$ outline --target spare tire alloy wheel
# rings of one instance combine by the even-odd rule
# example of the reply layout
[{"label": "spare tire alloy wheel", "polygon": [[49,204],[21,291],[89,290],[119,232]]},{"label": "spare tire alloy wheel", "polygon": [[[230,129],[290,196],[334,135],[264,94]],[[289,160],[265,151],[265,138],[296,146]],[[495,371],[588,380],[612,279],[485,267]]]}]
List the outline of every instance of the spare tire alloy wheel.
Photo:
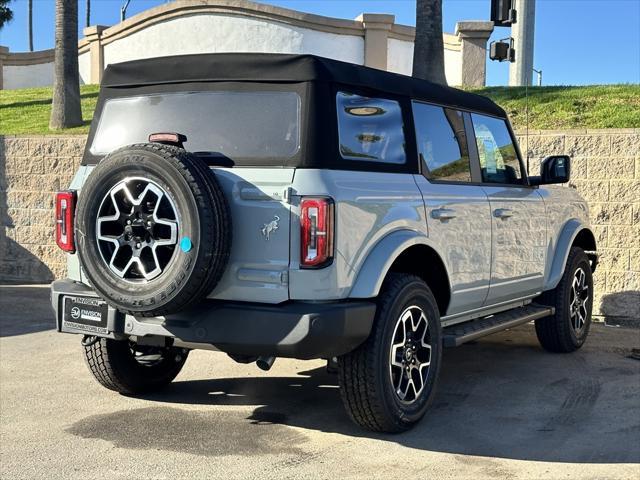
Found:
[{"label": "spare tire alloy wheel", "polygon": [[114,186],[105,196],[99,208],[96,224],[96,236],[102,258],[112,272],[127,281],[137,281],[146,282],[160,275],[173,256],[177,242],[179,222],[178,216],[174,202],[158,184],[145,178],[127,178]]},{"label": "spare tire alloy wheel", "polygon": [[215,175],[200,159],[177,147],[155,144],[139,144],[122,148],[106,156],[91,173],[80,194],[77,213],[77,248],[83,270],[95,291],[109,303],[123,312],[143,316],[164,315],[182,310],[205,296],[215,287],[226,267],[230,249],[231,233],[229,210]]}]

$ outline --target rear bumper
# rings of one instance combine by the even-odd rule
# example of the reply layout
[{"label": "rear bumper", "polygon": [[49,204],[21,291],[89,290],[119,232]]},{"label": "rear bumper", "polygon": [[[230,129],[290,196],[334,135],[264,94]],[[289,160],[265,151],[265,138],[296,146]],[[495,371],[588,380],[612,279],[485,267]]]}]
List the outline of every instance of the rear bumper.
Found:
[{"label": "rear bumper", "polygon": [[[98,333],[98,335],[110,338],[122,339],[131,336],[156,336],[172,338],[191,343],[209,344],[225,352],[240,355],[269,355],[302,359],[327,358],[342,355],[354,349],[369,336],[375,313],[375,303],[370,301],[348,301],[325,303],[292,302],[276,305],[222,302],[204,299],[200,304],[191,309],[163,317],[137,317],[122,314],[112,307],[108,307],[107,333]],[[69,280],[58,280],[51,285],[51,301],[55,312],[58,331],[68,333],[95,334],[64,324],[62,303],[65,295],[99,298],[97,294],[86,285]]]}]

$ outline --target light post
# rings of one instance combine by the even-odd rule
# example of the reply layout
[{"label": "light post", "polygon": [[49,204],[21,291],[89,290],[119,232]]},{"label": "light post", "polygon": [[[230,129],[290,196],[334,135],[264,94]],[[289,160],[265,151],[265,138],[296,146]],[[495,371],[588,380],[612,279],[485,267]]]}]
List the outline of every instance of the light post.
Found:
[{"label": "light post", "polygon": [[537,75],[537,86],[540,87],[542,86],[542,70],[537,70],[534,68],[532,68],[533,72],[535,72]]},{"label": "light post", "polygon": [[120,21],[122,22],[125,20],[126,16],[126,11],[131,0],[126,0],[125,4],[122,5],[120,11]]}]

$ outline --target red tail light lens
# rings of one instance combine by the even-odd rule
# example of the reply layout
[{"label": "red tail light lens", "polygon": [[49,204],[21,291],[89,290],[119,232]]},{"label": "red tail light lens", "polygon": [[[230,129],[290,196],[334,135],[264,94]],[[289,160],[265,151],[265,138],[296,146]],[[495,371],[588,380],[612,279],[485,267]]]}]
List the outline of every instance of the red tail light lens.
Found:
[{"label": "red tail light lens", "polygon": [[74,218],[76,199],[76,191],[63,191],[57,192],[56,197],[55,217],[56,221],[56,243],[61,249],[67,252],[75,253],[74,230]]},{"label": "red tail light lens", "polygon": [[329,198],[314,198],[304,197],[301,202],[301,268],[320,268],[329,265],[333,259],[334,239],[334,206],[333,201]]}]

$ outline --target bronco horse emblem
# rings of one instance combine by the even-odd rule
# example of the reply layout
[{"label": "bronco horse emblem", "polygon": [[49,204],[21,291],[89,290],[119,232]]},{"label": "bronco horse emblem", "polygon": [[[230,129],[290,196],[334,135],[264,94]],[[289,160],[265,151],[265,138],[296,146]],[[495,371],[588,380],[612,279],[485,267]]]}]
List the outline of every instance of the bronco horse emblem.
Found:
[{"label": "bronco horse emblem", "polygon": [[280,217],[276,215],[275,215],[273,220],[271,222],[264,224],[264,225],[261,229],[262,235],[265,236],[266,240],[270,240],[270,234],[276,231],[279,227],[278,223],[280,219]]}]

